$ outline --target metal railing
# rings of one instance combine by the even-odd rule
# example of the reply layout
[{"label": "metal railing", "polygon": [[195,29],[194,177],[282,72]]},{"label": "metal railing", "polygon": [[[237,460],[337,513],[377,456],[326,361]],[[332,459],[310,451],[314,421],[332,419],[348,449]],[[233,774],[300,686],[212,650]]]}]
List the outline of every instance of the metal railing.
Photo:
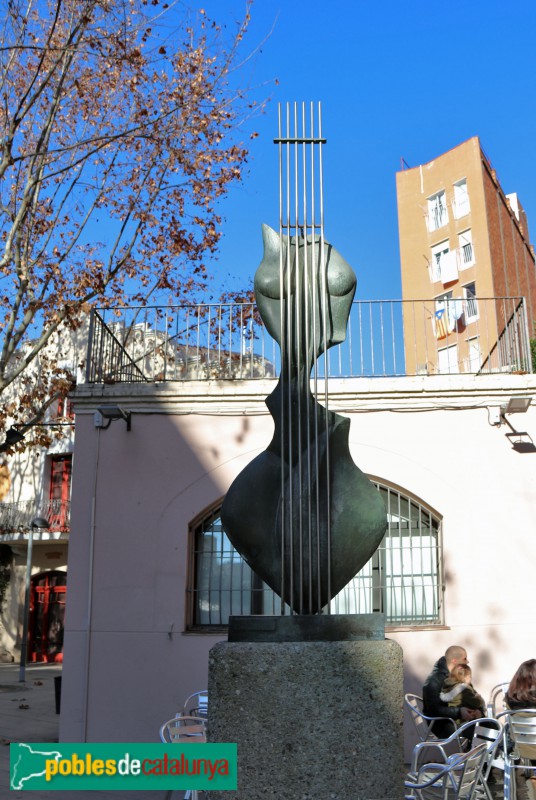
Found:
[{"label": "metal railing", "polygon": [[30,500],[11,503],[0,503],[0,533],[11,533],[27,531],[35,517],[45,517],[49,523],[49,530],[55,532],[68,532],[70,527],[70,501],[52,499],[45,501]]},{"label": "metal railing", "polygon": [[95,383],[223,379],[241,379],[274,377],[277,345],[266,332],[253,302],[238,304],[201,304],[189,306],[159,307],[135,307],[119,309],[93,309],[91,317],[86,376],[87,383]]},{"label": "metal railing", "polygon": [[445,203],[438,201],[429,209],[427,217],[428,221],[428,231],[433,232],[444,226],[448,223],[448,211]]},{"label": "metal railing", "polygon": [[[520,297],[478,298],[470,297],[441,300],[399,300],[355,301],[352,306],[345,343],[328,350],[327,362],[321,357],[318,362],[319,377],[367,377],[475,373],[532,372],[525,299]],[[164,307],[145,307],[93,310],[91,319],[86,378],[88,383],[147,382],[202,380],[234,380],[274,378],[279,374],[280,360],[279,347],[265,330],[254,303]]]}]

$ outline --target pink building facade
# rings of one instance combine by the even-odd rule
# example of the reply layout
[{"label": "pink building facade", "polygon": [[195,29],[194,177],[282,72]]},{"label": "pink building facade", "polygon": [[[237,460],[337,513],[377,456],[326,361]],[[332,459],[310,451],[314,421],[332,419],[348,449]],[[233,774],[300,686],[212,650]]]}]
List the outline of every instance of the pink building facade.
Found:
[{"label": "pink building facade", "polygon": [[[125,741],[157,741],[159,724],[175,714],[188,694],[206,687],[210,647],[225,638],[225,609],[239,613],[231,585],[215,572],[229,569],[229,553],[207,553],[220,536],[214,523],[222,499],[234,478],[271,440],[274,425],[263,400],[275,385],[273,380],[205,381],[80,386],[75,394],[76,446],[74,459],[60,740],[65,741]],[[526,412],[508,418],[513,428],[527,433],[523,438],[505,436],[512,430],[500,420],[500,410],[511,397],[535,397],[535,375],[494,374],[338,379],[330,382],[330,408],[351,418],[350,447],[354,459],[390,499],[389,518],[399,543],[388,548],[344,609],[353,613],[372,610],[383,601],[388,615],[387,637],[396,640],[404,651],[405,691],[417,691],[437,658],[454,642],[468,649],[477,689],[485,696],[494,684],[509,679],[521,661],[534,656],[536,629],[532,604],[536,553],[534,539],[536,498],[536,402]],[[106,428],[95,426],[95,413],[101,405],[118,405],[131,413],[131,431],[121,419]],[[239,598],[252,597],[250,590],[234,583]],[[356,596],[368,587],[373,608]],[[374,588],[375,574],[388,576]],[[406,740],[408,751],[413,741],[408,725]]]}]

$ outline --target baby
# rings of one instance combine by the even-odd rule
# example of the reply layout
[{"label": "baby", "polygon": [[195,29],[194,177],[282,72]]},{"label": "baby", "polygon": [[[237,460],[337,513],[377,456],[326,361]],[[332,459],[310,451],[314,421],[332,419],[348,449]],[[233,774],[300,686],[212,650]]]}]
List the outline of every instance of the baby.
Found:
[{"label": "baby", "polygon": [[444,681],[440,695],[440,699],[446,704],[452,707],[458,707],[462,706],[474,710],[480,711],[480,716],[484,717],[486,713],[486,708],[484,700],[480,694],[478,694],[472,685],[472,673],[470,667],[462,664],[458,664],[451,671],[449,676]]}]

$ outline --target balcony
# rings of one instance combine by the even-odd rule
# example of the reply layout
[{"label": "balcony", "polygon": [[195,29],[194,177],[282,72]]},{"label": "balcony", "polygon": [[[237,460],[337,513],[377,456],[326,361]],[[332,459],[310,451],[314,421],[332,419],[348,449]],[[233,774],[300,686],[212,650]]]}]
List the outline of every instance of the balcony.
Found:
[{"label": "balcony", "polygon": [[440,282],[444,284],[451,283],[459,280],[459,272],[473,266],[475,262],[473,246],[471,242],[467,243],[453,250],[446,249],[433,254],[428,266],[430,281],[432,283]]},{"label": "balcony", "polygon": [[93,310],[90,322],[86,383],[101,383],[220,379],[225,380],[275,377],[274,361],[276,345],[266,334],[254,303],[237,304],[206,304],[170,307],[141,307]]},{"label": "balcony", "polygon": [[472,242],[467,242],[457,249],[457,254],[458,268],[461,270],[473,265],[475,262],[473,246]]},{"label": "balcony", "polygon": [[26,532],[30,527],[32,521],[37,517],[45,517],[49,522],[49,532],[54,533],[65,533],[69,531],[70,525],[70,501],[50,500],[39,502],[35,500],[29,500],[12,503],[0,503],[0,534],[12,534]]},{"label": "balcony", "polygon": [[427,227],[429,232],[431,233],[447,225],[449,220],[447,207],[444,201],[431,203],[427,215]]},{"label": "balcony", "polygon": [[[532,372],[525,298],[449,298],[439,310],[433,300],[402,300],[356,301],[352,304],[345,343],[331,349],[318,362],[318,377],[379,377],[442,373],[441,350],[456,347],[448,359],[450,373],[471,373]],[[86,383],[105,384],[143,382],[274,379],[280,372],[280,348],[265,330],[254,304],[240,304],[104,309],[92,311],[87,362]]]}]

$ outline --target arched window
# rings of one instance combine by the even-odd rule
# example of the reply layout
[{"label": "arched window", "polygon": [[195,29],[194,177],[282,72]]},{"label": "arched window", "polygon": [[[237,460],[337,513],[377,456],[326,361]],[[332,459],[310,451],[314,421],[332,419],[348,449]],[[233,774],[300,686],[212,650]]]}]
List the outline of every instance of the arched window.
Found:
[{"label": "arched window", "polygon": [[[388,626],[416,626],[442,623],[442,611],[441,519],[422,502],[387,484],[373,480],[385,501],[389,526],[380,546],[371,559],[331,602],[331,613],[352,614],[384,612]],[[219,504],[192,523],[190,531],[192,544],[188,591],[190,602],[189,627],[195,629],[210,629],[227,627],[229,616],[255,614],[278,615],[282,613],[280,599],[250,568],[231,544],[222,528]]]}]

